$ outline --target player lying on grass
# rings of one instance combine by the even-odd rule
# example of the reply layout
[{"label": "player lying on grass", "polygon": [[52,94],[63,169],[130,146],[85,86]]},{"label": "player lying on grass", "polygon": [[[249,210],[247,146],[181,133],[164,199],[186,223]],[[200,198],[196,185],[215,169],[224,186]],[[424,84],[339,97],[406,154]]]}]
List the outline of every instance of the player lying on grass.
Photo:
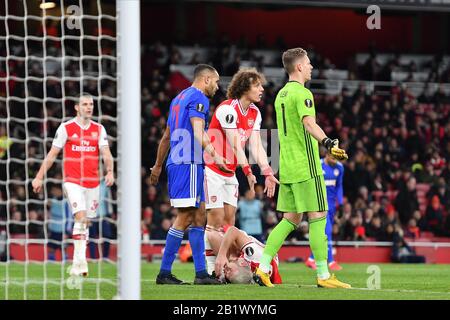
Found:
[{"label": "player lying on grass", "polygon": [[[206,256],[208,272],[219,276],[219,278],[228,282],[238,284],[248,284],[253,283],[253,272],[259,263],[265,245],[243,231],[233,226],[227,228],[225,232],[224,228],[217,229],[207,225],[205,235],[208,241],[206,249]],[[270,268],[270,276],[272,283],[281,284],[282,280],[278,270],[278,258],[276,255],[272,260]]]}]

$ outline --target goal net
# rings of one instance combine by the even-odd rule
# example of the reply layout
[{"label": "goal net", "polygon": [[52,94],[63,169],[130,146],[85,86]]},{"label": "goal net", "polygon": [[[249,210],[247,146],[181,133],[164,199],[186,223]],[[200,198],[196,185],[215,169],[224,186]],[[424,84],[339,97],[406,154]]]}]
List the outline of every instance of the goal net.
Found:
[{"label": "goal net", "polygon": [[[116,163],[117,158],[116,19],[115,1],[99,0],[95,1],[67,0],[54,1],[0,0],[0,111],[0,300],[7,299],[110,299],[117,295],[117,215],[116,187],[108,188],[102,183],[100,189],[100,203],[96,218],[91,221],[87,251],[89,266],[89,277],[80,282],[70,277],[66,269],[71,265],[73,254],[72,232],[73,218],[62,192],[62,152],[45,177],[43,190],[39,195],[33,192],[31,183],[50,148],[58,126],[76,115],[74,106],[80,93],[90,93],[94,99],[94,120],[104,125],[108,134],[110,147]],[[100,161],[101,177],[104,171]]]}]

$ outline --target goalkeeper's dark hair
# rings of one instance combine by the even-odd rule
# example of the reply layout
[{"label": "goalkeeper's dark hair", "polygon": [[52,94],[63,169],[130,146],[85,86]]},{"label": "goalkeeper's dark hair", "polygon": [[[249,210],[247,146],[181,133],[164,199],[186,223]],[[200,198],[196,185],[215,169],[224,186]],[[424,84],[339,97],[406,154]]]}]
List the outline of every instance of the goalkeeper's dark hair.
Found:
[{"label": "goalkeeper's dark hair", "polygon": [[285,71],[289,74],[291,74],[294,70],[295,72],[295,67],[297,60],[304,57],[307,55],[307,51],[301,48],[293,48],[285,51],[282,56],[282,61]]},{"label": "goalkeeper's dark hair", "polygon": [[238,99],[249,90],[250,90],[251,86],[259,81],[263,85],[267,82],[263,74],[259,72],[254,68],[243,68],[238,71],[233,77],[231,81],[227,90],[227,99]]},{"label": "goalkeeper's dark hair", "polygon": [[194,80],[198,78],[205,70],[212,72],[217,72],[215,68],[210,65],[206,64],[199,64],[195,67],[194,72]]}]

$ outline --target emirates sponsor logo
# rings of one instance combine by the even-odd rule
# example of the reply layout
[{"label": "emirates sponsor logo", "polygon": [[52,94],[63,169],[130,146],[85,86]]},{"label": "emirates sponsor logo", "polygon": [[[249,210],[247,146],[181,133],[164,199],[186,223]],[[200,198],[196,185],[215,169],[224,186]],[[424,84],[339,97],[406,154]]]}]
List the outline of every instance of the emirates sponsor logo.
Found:
[{"label": "emirates sponsor logo", "polygon": [[79,152],[95,152],[97,150],[96,146],[82,146],[72,145],[72,151]]},{"label": "emirates sponsor logo", "polygon": [[81,146],[76,145],[72,145],[72,151],[81,152],[95,152],[97,148],[96,146],[90,146],[90,142],[86,140],[82,140],[81,142]]}]

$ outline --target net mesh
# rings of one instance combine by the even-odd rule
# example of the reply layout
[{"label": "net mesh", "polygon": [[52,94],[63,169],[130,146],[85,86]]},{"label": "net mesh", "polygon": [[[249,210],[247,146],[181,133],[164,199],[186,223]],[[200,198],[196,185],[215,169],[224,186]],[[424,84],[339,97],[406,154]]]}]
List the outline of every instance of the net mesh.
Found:
[{"label": "net mesh", "polygon": [[[73,219],[62,193],[62,152],[46,175],[43,190],[39,195],[32,192],[31,183],[50,148],[58,126],[75,116],[74,104],[79,93],[88,93],[93,96],[95,108],[93,120],[103,124],[108,134],[110,147],[116,163],[117,119],[116,88],[116,18],[114,1],[80,1],[66,0],[54,1],[54,8],[40,9],[40,1],[1,0],[0,11],[0,225],[0,284],[3,288],[0,299],[102,299],[114,297],[117,291],[116,278],[116,189],[101,185],[100,205],[97,219],[92,220],[88,245],[89,277],[81,283],[69,278],[67,268],[71,263],[73,248],[71,233]],[[104,173],[101,161],[100,170]]]}]

